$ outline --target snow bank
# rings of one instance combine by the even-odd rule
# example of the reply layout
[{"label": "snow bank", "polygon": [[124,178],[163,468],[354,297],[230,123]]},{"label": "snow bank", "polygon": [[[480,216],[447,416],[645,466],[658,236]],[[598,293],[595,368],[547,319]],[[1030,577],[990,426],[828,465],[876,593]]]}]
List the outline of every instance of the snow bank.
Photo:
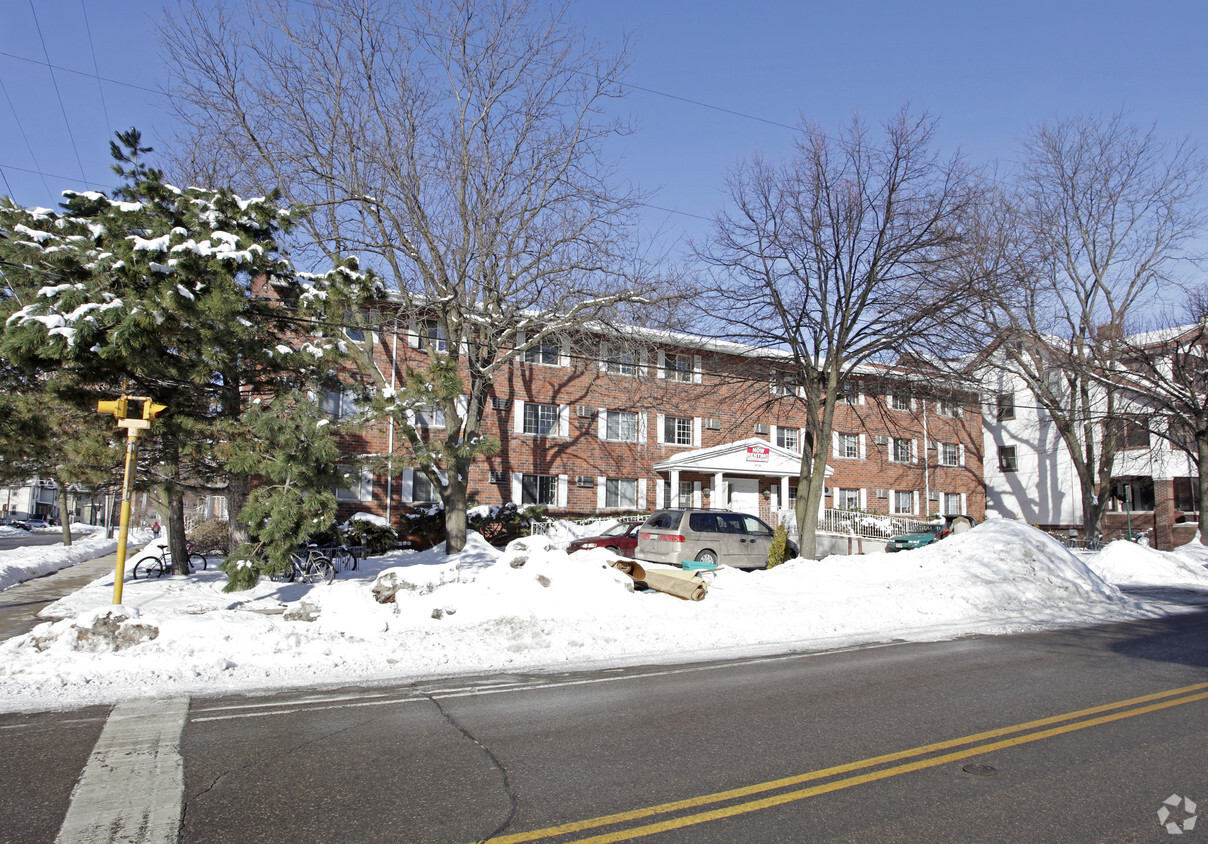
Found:
[{"label": "snow bank", "polygon": [[1087,564],[1104,579],[1119,586],[1157,586],[1208,590],[1208,571],[1203,564],[1191,558],[1192,551],[1163,552],[1132,542],[1120,540],[1110,543],[1097,553],[1087,558]]},{"label": "snow bank", "polygon": [[[0,551],[0,591],[17,584],[89,560],[112,553],[117,549],[117,539],[106,539],[102,530],[88,525],[76,524],[72,526],[73,545],[69,547],[58,546],[27,546]],[[19,529],[7,528],[19,535],[29,536],[28,532]],[[55,533],[61,529],[54,528]]]},{"label": "snow bank", "polygon": [[1173,551],[1173,553],[1185,559],[1203,566],[1208,566],[1208,546],[1203,545],[1198,530],[1195,538],[1190,542],[1185,545],[1176,547]]}]

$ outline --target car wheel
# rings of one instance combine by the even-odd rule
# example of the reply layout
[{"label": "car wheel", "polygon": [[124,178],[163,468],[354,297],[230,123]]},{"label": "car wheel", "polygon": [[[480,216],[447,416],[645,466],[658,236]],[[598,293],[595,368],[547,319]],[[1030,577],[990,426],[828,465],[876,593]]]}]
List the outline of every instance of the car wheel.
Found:
[{"label": "car wheel", "polygon": [[695,559],[698,562],[705,563],[711,565],[716,565],[718,561],[717,555],[714,551],[706,549],[698,553]]}]

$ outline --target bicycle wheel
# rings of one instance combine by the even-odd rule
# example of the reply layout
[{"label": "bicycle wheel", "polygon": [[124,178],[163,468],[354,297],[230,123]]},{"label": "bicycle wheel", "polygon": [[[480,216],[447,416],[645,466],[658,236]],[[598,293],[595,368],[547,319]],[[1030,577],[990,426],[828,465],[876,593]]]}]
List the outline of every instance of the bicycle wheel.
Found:
[{"label": "bicycle wheel", "polygon": [[354,554],[346,548],[342,547],[335,550],[331,556],[331,561],[334,568],[337,573],[343,571],[355,571],[357,566],[356,558]]},{"label": "bicycle wheel", "polygon": [[299,563],[296,555],[291,555],[290,563],[285,570],[270,575],[270,581],[280,583],[289,583],[293,582],[298,571]]},{"label": "bicycle wheel", "polygon": [[309,560],[304,571],[303,581],[309,583],[326,583],[330,584],[333,580],[335,575],[335,569],[331,562],[325,558],[320,557]]},{"label": "bicycle wheel", "polygon": [[207,569],[208,562],[206,557],[204,555],[196,553],[190,553],[188,556],[190,571],[202,570],[203,571]]},{"label": "bicycle wheel", "polygon": [[152,576],[162,576],[163,572],[163,566],[162,562],[158,557],[148,556],[144,556],[135,561],[132,571],[132,579],[149,578]]}]

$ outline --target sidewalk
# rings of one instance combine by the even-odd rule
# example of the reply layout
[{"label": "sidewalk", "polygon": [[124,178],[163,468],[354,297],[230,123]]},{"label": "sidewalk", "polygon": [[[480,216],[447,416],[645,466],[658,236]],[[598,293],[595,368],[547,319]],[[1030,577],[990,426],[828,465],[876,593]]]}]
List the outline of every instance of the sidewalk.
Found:
[{"label": "sidewalk", "polygon": [[49,619],[36,617],[38,612],[55,601],[81,588],[102,576],[113,572],[116,564],[116,553],[106,555],[62,569],[57,572],[20,583],[0,592],[0,639],[8,639],[25,633]]}]

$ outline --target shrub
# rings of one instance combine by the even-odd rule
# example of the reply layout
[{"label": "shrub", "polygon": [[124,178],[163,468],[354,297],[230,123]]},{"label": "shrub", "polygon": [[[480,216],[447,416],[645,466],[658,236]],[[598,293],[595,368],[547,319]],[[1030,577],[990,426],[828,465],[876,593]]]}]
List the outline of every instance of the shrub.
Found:
[{"label": "shrub", "polygon": [[212,552],[219,552],[226,555],[228,551],[229,523],[224,519],[211,519],[197,523],[186,535],[186,540],[194,543],[194,552],[205,554]]},{"label": "shrub", "polygon": [[354,519],[349,521],[345,539],[346,543],[356,545],[365,545],[367,555],[382,554],[394,549],[398,542],[398,535],[392,528],[361,519]]},{"label": "shrub", "polygon": [[788,558],[789,552],[786,528],[781,524],[775,529],[768,554],[768,569],[772,568],[781,564]]},{"label": "shrub", "polygon": [[514,502],[500,505],[474,507],[468,512],[467,527],[481,534],[488,543],[497,546],[504,545],[511,540],[527,534],[530,520],[544,519],[547,513],[543,505],[529,505],[521,509]]}]

